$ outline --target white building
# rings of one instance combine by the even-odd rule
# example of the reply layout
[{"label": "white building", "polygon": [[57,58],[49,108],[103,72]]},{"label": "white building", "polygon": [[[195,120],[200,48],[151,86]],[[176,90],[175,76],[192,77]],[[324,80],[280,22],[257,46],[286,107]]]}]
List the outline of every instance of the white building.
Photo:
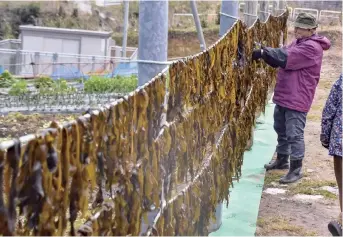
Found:
[{"label": "white building", "polygon": [[[91,65],[92,62],[90,58],[88,63],[79,58],[83,56],[87,56],[106,57],[111,55],[110,50],[114,42],[111,38],[112,32],[108,32],[94,31],[71,29],[57,28],[22,25],[20,26],[21,34],[20,38],[23,52],[24,51],[38,52],[33,59],[31,54],[23,55],[21,64],[25,65],[34,62],[39,65],[36,72],[44,72],[44,74],[51,74],[54,69],[51,67],[44,68],[44,66],[53,63],[51,62],[67,65],[73,65],[83,71],[95,69],[102,66],[99,60]],[[20,74],[32,74],[32,67],[25,66],[27,67],[22,67]],[[70,57],[65,54],[71,54]],[[55,57],[51,57],[53,53]],[[75,55],[79,55],[80,57],[76,57]]]},{"label": "white building", "polygon": [[112,32],[108,32],[92,31],[72,29],[56,28],[46,27],[30,26],[25,25],[20,26],[21,34],[22,50],[50,52],[57,53],[79,54],[86,55],[108,56]]}]

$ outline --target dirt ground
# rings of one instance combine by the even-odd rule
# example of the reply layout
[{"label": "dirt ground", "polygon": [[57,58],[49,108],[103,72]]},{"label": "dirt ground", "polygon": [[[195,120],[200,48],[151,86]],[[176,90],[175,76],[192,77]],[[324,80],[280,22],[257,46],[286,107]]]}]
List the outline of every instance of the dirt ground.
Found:
[{"label": "dirt ground", "polygon": [[[342,70],[342,33],[339,31],[323,31],[318,33],[324,35],[332,41],[332,45],[331,49],[325,52],[323,61],[320,81],[311,110],[308,116],[308,120],[305,133],[306,155],[304,161],[304,178],[297,183],[288,185],[280,185],[277,180],[288,171],[270,171],[266,173],[264,190],[260,205],[256,234],[258,236],[327,236],[331,235],[327,228],[329,221],[338,217],[339,209],[338,192],[333,169],[333,159],[329,157],[326,149],[322,147],[319,139],[321,126],[320,128],[321,113],[332,85],[338,78]],[[293,34],[289,34],[290,39]]]},{"label": "dirt ground", "polygon": [[52,121],[56,121],[60,123],[72,120],[78,116],[78,114],[29,114],[27,115],[19,113],[11,113],[7,115],[0,115],[0,142],[11,138],[15,138],[29,134],[34,133],[39,129],[48,127]]}]

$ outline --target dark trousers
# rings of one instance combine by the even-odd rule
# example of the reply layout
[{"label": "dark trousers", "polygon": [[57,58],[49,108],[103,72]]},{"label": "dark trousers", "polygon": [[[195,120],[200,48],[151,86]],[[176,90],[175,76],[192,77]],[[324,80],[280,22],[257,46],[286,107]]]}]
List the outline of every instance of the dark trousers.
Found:
[{"label": "dark trousers", "polygon": [[274,111],[274,130],[276,131],[278,138],[277,140],[278,142],[276,149],[276,153],[283,155],[290,155],[290,160],[299,160],[304,158],[305,150],[304,135],[304,131],[306,120],[307,113],[297,111],[289,109],[276,105]]}]

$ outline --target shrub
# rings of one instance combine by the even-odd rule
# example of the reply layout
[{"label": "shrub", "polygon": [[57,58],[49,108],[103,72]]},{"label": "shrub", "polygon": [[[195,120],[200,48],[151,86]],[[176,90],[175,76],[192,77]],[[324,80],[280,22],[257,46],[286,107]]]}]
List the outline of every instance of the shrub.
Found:
[{"label": "shrub", "polygon": [[77,92],[75,91],[77,90],[73,87],[68,85],[66,80],[61,79],[59,80],[53,81],[53,83],[48,85],[43,86],[39,88],[39,93],[44,95],[61,94],[69,94]]},{"label": "shrub", "polygon": [[207,28],[208,26],[208,24],[206,20],[204,18],[203,20],[202,18],[201,23],[202,28]]},{"label": "shrub", "polygon": [[35,17],[39,17],[40,15],[40,7],[39,3],[31,3],[27,6],[27,10],[29,14],[30,15],[31,15]]},{"label": "shrub", "polygon": [[12,28],[10,24],[7,22],[6,22],[1,26],[2,34],[2,38],[5,39],[11,39],[15,38],[12,32]]},{"label": "shrub", "polygon": [[130,92],[136,89],[138,81],[136,76],[126,77],[122,77],[118,76],[114,78],[110,78],[98,77],[94,76],[87,80],[84,85],[84,89],[86,93],[103,93],[107,92],[108,93],[112,92],[117,93],[125,93]]},{"label": "shrub", "polygon": [[36,80],[34,83],[35,88],[40,89],[38,88],[47,87],[51,87],[54,82],[50,77],[41,77],[37,79]]},{"label": "shrub", "polygon": [[78,18],[79,15],[78,10],[79,9],[75,8],[73,10],[72,17],[74,18]]},{"label": "shrub", "polygon": [[7,71],[9,70],[5,70],[0,76],[0,88],[8,88],[12,86],[15,82],[15,80],[11,74],[11,73]]},{"label": "shrub", "polygon": [[60,6],[59,8],[58,15],[61,17],[65,17],[66,15],[66,13],[63,7],[64,6]]},{"label": "shrub", "polygon": [[70,86],[68,86],[67,81],[63,79],[62,79],[55,81],[55,83],[53,85],[53,89],[59,93],[67,93],[67,94],[76,92],[76,89],[74,87]]},{"label": "shrub", "polygon": [[16,82],[12,85],[12,86],[9,92],[9,95],[16,96],[18,96],[26,94],[28,92],[27,83],[25,80],[20,80]]},{"label": "shrub", "polygon": [[31,24],[35,25],[35,19],[39,18],[40,16],[40,7],[39,3],[30,3],[30,4],[12,9],[10,10],[13,15],[13,18],[11,18],[10,22],[12,30],[12,33],[16,39],[18,37],[20,32],[19,27],[20,25],[24,25]]}]

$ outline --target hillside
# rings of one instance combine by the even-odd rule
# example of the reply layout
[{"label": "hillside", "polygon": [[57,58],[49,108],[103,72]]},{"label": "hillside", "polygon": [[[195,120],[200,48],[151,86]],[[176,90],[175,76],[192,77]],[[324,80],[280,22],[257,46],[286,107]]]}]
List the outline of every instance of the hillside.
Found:
[{"label": "hillside", "polygon": [[[102,7],[98,6],[92,1],[86,1],[82,3],[74,1],[64,1],[44,2],[46,1],[34,2],[16,1],[14,2],[0,2],[0,15],[2,16],[0,20],[0,39],[17,38],[19,34],[19,25],[24,24],[31,24],[41,26],[82,29],[91,30],[97,30],[112,31],[117,34],[122,32],[123,26],[123,4],[119,5]],[[172,29],[172,23],[176,21],[173,17],[174,13],[191,13],[189,2],[183,1],[171,1],[169,4],[169,25]],[[138,31],[139,1],[130,1],[129,20],[129,33]],[[208,14],[208,13],[215,14],[218,9],[220,2],[197,2],[199,14],[203,13]],[[185,20],[181,19],[176,19],[177,25],[183,29],[194,26],[192,17],[189,17]],[[206,19],[202,19],[203,26],[208,26]]]},{"label": "hillside", "polygon": [[[112,31],[114,39],[117,45],[121,45],[122,40],[123,22],[123,5],[100,7],[91,2],[85,2],[81,3],[69,1],[51,2],[40,1],[42,2],[0,2],[0,14],[2,17],[0,20],[0,40],[14,38],[18,38],[19,34],[19,25],[24,24],[29,24],[41,26],[93,30]],[[191,9],[188,1],[169,1],[169,30],[168,53],[168,57],[180,57],[190,55],[200,51],[200,46],[192,16],[174,16],[174,13],[190,13]],[[201,20],[207,45],[213,44],[218,38],[219,26],[215,14],[219,10],[220,2],[197,2],[198,13],[212,14],[212,17],[201,16]],[[138,1],[130,1],[128,40],[128,46],[138,47],[138,26],[139,8]],[[89,8],[85,10],[84,8],[88,4]]]}]

